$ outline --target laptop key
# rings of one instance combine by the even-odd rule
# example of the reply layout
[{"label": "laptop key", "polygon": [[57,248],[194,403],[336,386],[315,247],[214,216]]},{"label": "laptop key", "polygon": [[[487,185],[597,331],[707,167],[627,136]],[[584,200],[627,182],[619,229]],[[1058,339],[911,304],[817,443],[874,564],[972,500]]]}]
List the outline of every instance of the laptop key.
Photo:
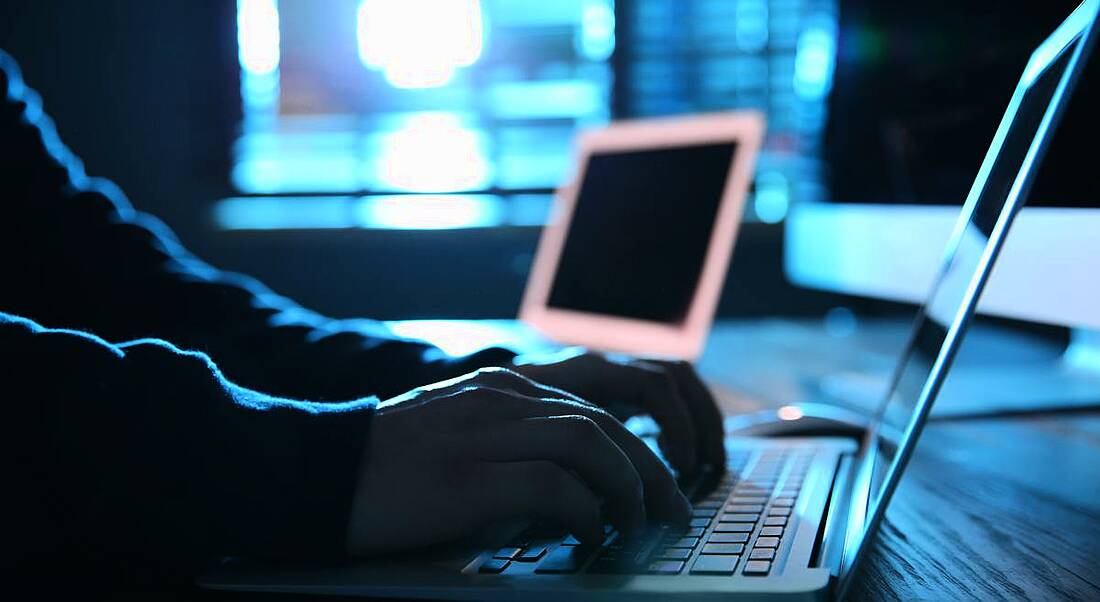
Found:
[{"label": "laptop key", "polygon": [[510,563],[508,559],[495,558],[491,558],[479,567],[478,572],[484,574],[498,574],[504,571]]},{"label": "laptop key", "polygon": [[744,550],[744,544],[740,543],[708,543],[703,545],[701,552],[704,555],[740,555]]},{"label": "laptop key", "polygon": [[693,527],[685,531],[683,535],[686,537],[700,537],[704,534],[705,529],[697,527]]},{"label": "laptop key", "polygon": [[731,513],[726,513],[721,515],[720,522],[736,522],[755,523],[759,518],[759,514]]},{"label": "laptop key", "polygon": [[654,555],[654,560],[686,560],[691,557],[692,550],[689,548],[666,548]]},{"label": "laptop key", "polygon": [[784,506],[789,507],[794,505],[794,499],[787,497],[782,497],[774,500],[773,505],[776,506]]},{"label": "laptop key", "polygon": [[690,522],[690,527],[699,527],[706,528],[710,523],[712,519],[706,518],[692,518]]},{"label": "laptop key", "polygon": [[757,504],[733,504],[726,507],[727,512],[742,513],[759,513],[763,511],[763,505]]},{"label": "laptop key", "polygon": [[736,567],[739,557],[737,556],[701,556],[697,558],[690,571],[691,574],[714,575],[732,575]]},{"label": "laptop key", "polygon": [[533,562],[539,560],[545,553],[548,546],[541,544],[533,544],[524,548],[520,554],[512,559],[523,562]]},{"label": "laptop key", "polygon": [[674,548],[686,548],[690,549],[697,546],[700,538],[694,537],[683,537],[668,544],[667,547]]},{"label": "laptop key", "polygon": [[510,560],[512,559],[521,553],[522,549],[518,547],[504,547],[496,551],[493,557],[497,559],[503,559]]},{"label": "laptop key", "polygon": [[774,548],[778,547],[779,542],[779,538],[775,537],[758,537],[755,543],[755,547]]},{"label": "laptop key", "polygon": [[771,563],[770,561],[758,560],[749,560],[746,564],[743,571],[744,575],[765,575],[769,572]]},{"label": "laptop key", "polygon": [[763,504],[767,502],[767,497],[763,496],[736,496],[729,501],[733,504]]},{"label": "laptop key", "polygon": [[724,532],[728,533],[735,532],[740,532],[747,533],[752,531],[754,526],[753,523],[726,523],[720,522],[714,529],[715,532]]},{"label": "laptop key", "polygon": [[748,541],[750,534],[746,532],[732,533],[720,533],[716,532],[711,534],[706,543],[745,543]]},{"label": "laptop key", "polygon": [[771,516],[789,516],[791,512],[791,507],[773,507],[769,509],[768,514]]},{"label": "laptop key", "polygon": [[719,509],[715,508],[702,508],[696,507],[693,511],[693,516],[697,518],[712,518],[717,515]]},{"label": "laptop key", "polygon": [[577,572],[587,559],[595,550],[584,546],[559,546],[550,552],[537,566],[534,572],[538,573],[563,574]]},{"label": "laptop key", "polygon": [[784,529],[783,527],[775,526],[766,526],[761,529],[760,534],[762,536],[771,536],[778,537],[782,536]]},{"label": "laptop key", "polygon": [[649,574],[668,575],[673,575],[678,574],[683,570],[684,562],[678,561],[663,560],[650,563],[646,568],[645,572]]},{"label": "laptop key", "polygon": [[751,552],[749,558],[753,560],[770,560],[774,559],[775,553],[775,549],[767,548],[754,548]]},{"label": "laptop key", "polygon": [[764,526],[785,526],[787,523],[787,517],[783,516],[771,516],[764,519]]}]

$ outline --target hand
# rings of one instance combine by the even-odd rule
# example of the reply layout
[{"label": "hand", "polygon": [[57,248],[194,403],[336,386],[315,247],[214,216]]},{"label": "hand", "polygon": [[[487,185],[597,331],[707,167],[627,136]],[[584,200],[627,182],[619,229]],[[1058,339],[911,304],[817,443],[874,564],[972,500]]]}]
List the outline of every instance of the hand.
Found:
[{"label": "hand", "polygon": [[686,525],[691,509],[668,469],[652,451],[610,414],[567,393],[544,387],[514,372],[495,367],[422,388],[381,403],[373,419],[349,523],[348,549],[355,555],[371,555],[455,540],[475,533],[495,523],[517,519],[543,519],[568,528],[581,542],[598,543],[603,540],[603,513],[626,534],[641,528],[648,518]]},{"label": "hand", "polygon": [[634,358],[590,353],[574,348],[555,354],[540,356],[521,356],[516,359],[516,371],[542,384],[568,391],[602,407],[623,421],[632,416],[645,413],[651,415],[661,428],[660,445],[669,462],[684,475],[689,477],[705,464],[720,470],[725,468],[725,453],[722,415],[714,399],[691,365],[687,362]]}]

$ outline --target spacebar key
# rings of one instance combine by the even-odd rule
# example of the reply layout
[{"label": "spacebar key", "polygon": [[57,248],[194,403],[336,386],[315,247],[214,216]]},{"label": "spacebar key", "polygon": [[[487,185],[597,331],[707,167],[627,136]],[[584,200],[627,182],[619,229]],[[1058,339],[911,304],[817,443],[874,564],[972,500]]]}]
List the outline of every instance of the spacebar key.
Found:
[{"label": "spacebar key", "polygon": [[561,574],[577,572],[585,562],[598,548],[587,546],[559,546],[544,557],[534,572],[542,574]]}]

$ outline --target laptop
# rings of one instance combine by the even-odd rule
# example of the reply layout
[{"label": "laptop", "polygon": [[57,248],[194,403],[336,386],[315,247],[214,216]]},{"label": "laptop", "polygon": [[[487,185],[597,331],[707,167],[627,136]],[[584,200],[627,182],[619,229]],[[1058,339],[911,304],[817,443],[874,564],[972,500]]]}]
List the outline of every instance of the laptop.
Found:
[{"label": "laptop", "polygon": [[343,566],[296,567],[226,564],[200,578],[200,586],[221,590],[468,600],[539,599],[636,599],[820,598],[846,595],[869,548],[946,375],[1016,213],[1022,205],[1050,135],[1095,40],[1100,0],[1086,0],[1032,53],[964,206],[938,276],[916,318],[909,344],[899,358],[890,389],[861,441],[831,438],[775,439],[728,437],[729,465],[684,486],[694,503],[694,517],[689,527],[654,526],[646,536],[626,540],[608,526],[602,546],[582,546],[568,534],[528,524],[485,535],[491,546],[439,548]]}]

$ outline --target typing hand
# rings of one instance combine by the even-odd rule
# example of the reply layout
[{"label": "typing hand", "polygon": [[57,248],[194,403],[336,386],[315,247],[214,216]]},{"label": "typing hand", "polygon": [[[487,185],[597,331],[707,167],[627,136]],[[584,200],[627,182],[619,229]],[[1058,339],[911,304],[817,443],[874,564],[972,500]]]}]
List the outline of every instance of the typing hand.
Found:
[{"label": "typing hand", "polygon": [[459,378],[418,389],[382,403],[373,419],[349,523],[348,549],[355,555],[372,555],[449,541],[468,536],[494,523],[521,518],[545,520],[566,527],[582,542],[597,544],[603,539],[602,523],[604,515],[622,532],[638,531],[649,519],[686,525],[691,506],[679,490],[672,475],[656,455],[609,413],[562,391],[546,387],[514,372],[498,368],[481,370]]},{"label": "typing hand", "polygon": [[634,415],[650,414],[661,428],[660,444],[663,452],[673,466],[684,475],[690,477],[705,463],[720,470],[726,467],[722,417],[714,399],[691,365],[686,362],[633,358],[593,353],[574,348],[555,354],[535,356],[520,356],[516,361],[516,371],[541,383],[568,391],[602,407],[623,421]]}]

